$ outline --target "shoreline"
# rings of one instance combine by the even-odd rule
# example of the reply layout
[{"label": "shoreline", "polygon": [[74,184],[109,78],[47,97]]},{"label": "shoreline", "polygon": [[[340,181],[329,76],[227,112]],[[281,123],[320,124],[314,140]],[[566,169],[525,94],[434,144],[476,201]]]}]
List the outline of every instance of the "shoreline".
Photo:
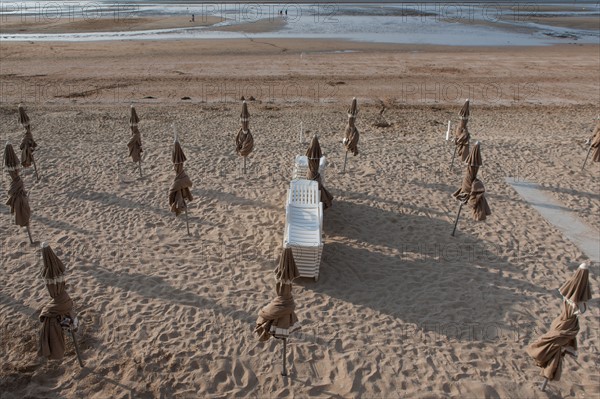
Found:
[{"label": "shoreline", "polygon": [[[170,43],[183,42],[193,43],[198,47],[209,50],[211,54],[219,54],[229,52],[220,46],[214,46],[212,42],[226,42],[233,45],[236,51],[245,49],[241,44],[245,42],[262,43],[266,41],[274,43],[282,44],[279,48],[286,52],[307,53],[312,51],[320,53],[329,52],[355,52],[359,51],[363,53],[385,51],[394,51],[419,53],[428,52],[452,51],[472,53],[481,51],[498,52],[504,52],[508,50],[520,52],[555,48],[560,49],[579,47],[600,49],[600,45],[591,43],[550,43],[542,45],[517,45],[513,44],[499,45],[462,45],[378,42],[358,41],[350,39],[329,38],[268,38],[254,37],[232,38],[225,37],[221,38],[182,38],[135,40],[124,39],[118,40],[52,41],[32,40],[27,43],[34,45],[42,45],[49,44],[59,46],[79,46],[86,47],[100,44],[102,48],[107,45],[124,46],[140,44],[147,46],[162,46],[169,47]],[[14,41],[8,40],[3,42],[3,47],[21,47],[24,41]],[[229,30],[227,26],[218,29],[224,31]]]},{"label": "shoreline", "polygon": [[[239,39],[249,34],[255,35],[255,39],[314,40],[340,40],[342,36],[356,42],[402,44],[428,43],[442,45],[472,45],[477,47],[487,44],[491,46],[541,46],[559,44],[561,40],[575,43],[596,44],[596,37],[600,29],[600,21],[594,16],[572,16],[533,14],[526,19],[519,20],[508,14],[485,18],[457,18],[451,15],[415,16],[401,16],[381,14],[339,14],[335,20],[337,28],[330,31],[310,18],[297,19],[280,16],[271,16],[250,21],[240,20],[235,13],[230,19],[226,14],[215,16],[199,15],[193,23],[190,15],[164,16],[149,15],[118,19],[107,17],[94,19],[74,18],[47,19],[39,21],[34,18],[29,20],[16,16],[1,16],[0,34],[4,42],[42,41],[47,43],[58,42],[149,41]],[[365,21],[383,17],[387,24],[398,25],[395,29],[365,30]],[[340,28],[340,23],[353,24],[358,22],[362,29],[359,35],[351,29]],[[461,30],[461,26],[473,30],[469,33]],[[413,25],[421,30],[411,31]],[[446,39],[438,40],[447,34]]]}]

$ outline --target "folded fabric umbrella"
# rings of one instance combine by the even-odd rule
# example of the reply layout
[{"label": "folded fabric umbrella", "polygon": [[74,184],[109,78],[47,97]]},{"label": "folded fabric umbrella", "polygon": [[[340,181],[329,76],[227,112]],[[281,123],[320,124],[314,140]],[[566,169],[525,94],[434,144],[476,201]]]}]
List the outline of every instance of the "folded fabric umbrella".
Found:
[{"label": "folded fabric umbrella", "polygon": [[[289,330],[298,320],[295,311],[295,304],[292,293],[292,286],[293,280],[299,277],[299,272],[294,260],[291,248],[284,248],[278,265],[274,272],[276,279],[276,292],[277,296],[267,305],[260,310],[256,325],[254,332],[258,335],[260,341],[266,341],[273,335],[277,338],[283,339],[283,368],[282,375],[287,375],[286,364],[286,341]],[[278,332],[283,332],[283,336],[279,336]]]},{"label": "folded fabric umbrella", "polygon": [[181,212],[185,212],[186,216],[186,223],[188,235],[190,235],[189,224],[186,200],[188,201],[192,201],[193,197],[191,193],[192,181],[185,172],[183,164],[187,159],[177,138],[176,137],[172,154],[172,159],[176,173],[175,178],[169,190],[169,203],[171,211],[178,217]]},{"label": "folded fabric umbrella", "polygon": [[589,281],[589,272],[587,263],[582,263],[578,268],[572,277],[559,288],[559,291],[565,300],[575,307],[583,306],[584,307],[579,309],[585,311],[585,303],[589,301],[592,296]]},{"label": "folded fabric umbrella", "polygon": [[323,185],[319,171],[320,158],[322,157],[322,151],[317,136],[315,135],[312,140],[310,145],[307,150],[306,154],[308,161],[308,165],[307,180],[314,180],[318,182],[320,193],[321,191],[321,200],[324,209],[331,208],[333,197]]},{"label": "folded fabric umbrella", "polygon": [[455,198],[463,201],[467,200],[470,194],[472,185],[474,180],[476,179],[479,168],[482,166],[482,162],[479,142],[476,142],[472,148],[469,154],[465,160],[466,168],[461,187],[456,191],[452,194]]},{"label": "folded fabric umbrella", "polygon": [[137,114],[135,107],[132,105],[131,104],[130,114],[130,118],[129,122],[131,127],[137,126],[140,120]]},{"label": "folded fabric umbrella", "polygon": [[486,220],[487,216],[491,215],[491,211],[485,197],[485,189],[482,181],[478,179],[475,179],[472,184],[471,191],[469,195],[468,204],[472,210],[472,215],[473,219],[477,221],[481,221]]},{"label": "folded fabric umbrella", "polygon": [[562,359],[566,353],[576,354],[577,346],[576,338],[579,331],[579,324],[576,309],[567,302],[563,300],[562,310],[561,314],[552,323],[549,331],[527,347],[526,351],[535,361],[537,366],[542,368],[542,374],[546,380],[560,380],[562,368]]},{"label": "folded fabric umbrella", "polygon": [[28,201],[27,193],[25,189],[23,181],[20,176],[17,175],[11,182],[8,194],[8,199],[6,203],[11,209],[11,214],[15,214],[15,224],[24,227],[28,227],[29,225],[31,214],[31,210]]},{"label": "folded fabric umbrella", "polygon": [[595,162],[600,162],[600,118],[597,123],[593,134],[590,140],[590,146],[587,153],[584,163],[582,167],[582,171],[585,167],[585,165],[590,154],[592,151],[592,160]]},{"label": "folded fabric umbrella", "polygon": [[172,163],[175,165],[179,164],[183,164],[187,159],[178,140],[178,138],[175,138],[173,151],[172,152]]},{"label": "folded fabric umbrella", "polygon": [[30,120],[22,104],[18,105],[19,117],[19,122],[25,129],[25,133],[23,137],[22,141],[20,145],[21,153],[21,165],[25,168],[29,167],[33,165],[36,176],[36,180],[39,181],[39,177],[36,164],[35,159],[33,154],[37,146],[37,144],[33,138],[31,131]]},{"label": "folded fabric umbrella", "polygon": [[344,163],[343,172],[345,172],[345,168],[347,159],[348,152],[352,152],[353,156],[359,155],[358,149],[357,145],[359,140],[359,133],[355,125],[356,118],[358,113],[357,104],[356,98],[353,98],[351,106],[348,110],[348,121],[347,125],[345,129],[345,137],[343,141],[346,151]]},{"label": "folded fabric umbrella", "polygon": [[20,167],[20,163],[12,145],[7,142],[5,146],[4,155],[4,170],[8,172],[11,177],[18,176]]},{"label": "folded fabric umbrella", "polygon": [[30,120],[22,104],[19,104],[18,109],[19,114],[18,119],[19,123],[26,129],[30,126]]},{"label": "folded fabric umbrella", "polygon": [[140,175],[140,177],[143,177],[141,165],[141,153],[143,152],[141,139],[141,135],[137,126],[131,126],[132,133],[132,137],[128,143],[129,155],[132,159],[133,162],[137,162]]},{"label": "folded fabric umbrella", "polygon": [[466,168],[461,187],[451,195],[455,198],[460,201],[459,207],[451,235],[454,236],[463,205],[468,204],[472,210],[472,217],[476,220],[480,221],[485,219],[491,212],[484,194],[485,190],[482,180],[477,179],[477,174],[479,169],[482,165],[482,161],[480,147],[480,143],[476,142],[471,148],[469,155],[465,159]]},{"label": "folded fabric umbrella", "polygon": [[236,152],[244,158],[244,164],[243,169],[244,175],[246,172],[246,157],[252,152],[254,143],[252,135],[249,128],[249,122],[250,114],[249,114],[246,101],[244,100],[242,104],[242,111],[240,117],[241,127],[237,134],[236,139]]},{"label": "folded fabric umbrella", "polygon": [[455,148],[454,153],[452,159],[450,168],[452,168],[455,156],[457,152],[461,158],[464,162],[469,153],[469,149],[470,135],[467,126],[468,121],[470,113],[469,102],[468,98],[459,112],[460,122],[454,134],[455,138]]},{"label": "folded fabric umbrella", "polygon": [[31,215],[31,211],[28,200],[28,196],[22,179],[19,174],[19,160],[11,144],[7,143],[5,147],[4,156],[4,166],[11,178],[11,182],[8,193],[8,199],[6,203],[11,209],[11,214],[15,214],[15,224],[19,226],[26,227],[30,242],[33,244],[33,242],[29,226]]},{"label": "folded fabric umbrella", "polygon": [[175,178],[170,188],[169,197],[170,210],[175,213],[177,217],[182,212],[187,210],[186,200],[191,202],[193,199],[190,188],[194,185],[189,177],[183,168],[183,164],[177,164],[175,168],[176,172]]},{"label": "folded fabric umbrella", "polygon": [[593,155],[592,160],[595,162],[600,162],[600,120],[599,120],[596,126],[593,137],[591,141],[591,146],[593,149]]},{"label": "folded fabric umbrella", "polygon": [[138,167],[140,175],[140,177],[143,177],[141,165],[141,153],[143,152],[142,145],[141,136],[140,132],[138,128],[138,124],[140,120],[137,114],[135,107],[131,104],[130,113],[130,118],[129,122],[132,133],[132,136],[128,144],[129,155],[132,159],[132,161],[138,163]]},{"label": "folded fabric umbrella", "polygon": [[132,136],[128,144],[129,154],[134,162],[141,162],[141,153],[143,152],[142,148],[141,139],[141,135],[136,125],[131,127],[132,132]]},{"label": "folded fabric umbrella", "polygon": [[22,154],[21,163],[23,167],[29,167],[33,164],[36,164],[32,153],[36,150],[37,144],[33,138],[30,128],[27,128],[22,140],[20,147]]},{"label": "folded fabric umbrella", "polygon": [[77,319],[73,311],[73,302],[65,290],[65,267],[52,250],[48,244],[42,242],[42,258],[43,262],[41,274],[52,300],[47,303],[43,308],[40,315],[40,320],[42,324],[38,349],[38,355],[57,360],[64,358],[65,346],[65,342],[63,328],[67,328],[72,333],[79,362],[82,367],[83,367],[76,339],[74,333],[77,329]]}]

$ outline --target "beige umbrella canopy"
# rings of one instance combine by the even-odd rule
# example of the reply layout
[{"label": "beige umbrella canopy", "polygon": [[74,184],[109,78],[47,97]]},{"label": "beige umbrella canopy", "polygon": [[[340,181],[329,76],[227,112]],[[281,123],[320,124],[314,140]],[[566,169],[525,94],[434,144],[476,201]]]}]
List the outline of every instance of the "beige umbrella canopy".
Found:
[{"label": "beige umbrella canopy", "polygon": [[4,155],[4,168],[9,174],[13,178],[18,175],[20,167],[20,163],[18,158],[11,144],[7,142],[5,146]]},{"label": "beige umbrella canopy", "polygon": [[[38,355],[46,357],[50,359],[62,359],[65,351],[65,340],[63,331],[63,327],[68,327],[72,333],[77,327],[77,320],[73,311],[73,302],[65,290],[65,267],[52,250],[48,244],[42,242],[42,258],[43,262],[41,274],[52,300],[45,305],[42,310],[40,316],[40,320],[42,324],[38,349]],[[78,353],[77,344],[76,349]]]},{"label": "beige umbrella canopy", "polygon": [[315,135],[312,140],[310,145],[307,150],[306,155],[308,159],[308,166],[307,179],[318,181],[319,189],[321,193],[321,201],[323,204],[323,208],[326,209],[332,206],[333,197],[326,189],[323,185],[320,177],[319,170],[320,158],[322,157],[322,153],[320,145],[317,136]]},{"label": "beige umbrella canopy", "polygon": [[172,163],[175,165],[179,164],[183,164],[187,159],[177,138],[175,138],[173,151],[172,154]]},{"label": "beige umbrella canopy", "polygon": [[138,163],[138,167],[140,175],[140,177],[143,177],[142,173],[141,162],[141,153],[143,152],[141,139],[141,135],[137,126],[140,120],[138,116],[134,106],[132,104],[130,114],[130,125],[132,133],[132,136],[128,144],[129,155],[132,159],[132,161]]},{"label": "beige umbrella canopy", "polygon": [[19,114],[18,119],[19,124],[21,124],[26,130],[30,125],[30,120],[22,104],[19,104],[18,109]]},{"label": "beige umbrella canopy", "polygon": [[252,135],[249,128],[249,122],[250,114],[249,114],[246,101],[244,100],[242,104],[242,111],[240,117],[241,127],[237,134],[236,139],[236,151],[240,156],[244,157],[244,166],[243,171],[246,172],[246,157],[252,152],[254,143]]},{"label": "beige umbrella canopy", "polygon": [[299,277],[299,272],[294,260],[291,248],[284,248],[277,268],[275,269],[276,285],[276,292],[277,296],[266,306],[259,311],[259,314],[254,332],[258,335],[260,341],[267,341],[272,335],[276,338],[283,339],[282,357],[283,365],[282,375],[287,376],[286,361],[286,344],[289,333],[289,329],[298,321],[295,311],[295,303],[292,294],[292,286],[293,280]]},{"label": "beige umbrella canopy", "polygon": [[27,192],[25,190],[23,179],[19,175],[19,161],[15,152],[11,144],[7,143],[5,147],[4,156],[5,168],[11,177],[11,183],[8,192],[8,199],[6,203],[11,209],[11,214],[15,214],[15,224],[19,226],[26,227],[29,237],[31,243],[33,243],[29,227],[31,214],[31,210],[29,205]]},{"label": "beige umbrella canopy", "polygon": [[600,119],[597,123],[594,133],[591,139],[592,156],[592,160],[595,162],[600,162]]},{"label": "beige umbrella canopy", "polygon": [[573,306],[577,307],[582,304],[584,304],[591,299],[591,291],[589,281],[589,272],[587,263],[582,263],[578,268],[574,275],[565,283],[559,288],[559,292],[563,296],[564,300],[568,302]]},{"label": "beige umbrella canopy", "polygon": [[589,139],[590,145],[587,154],[581,169],[584,169],[591,152],[593,154],[592,159],[595,162],[600,162],[600,115],[594,131],[593,136]]},{"label": "beige umbrella canopy", "polygon": [[542,373],[546,380],[553,380],[557,381],[561,378],[562,363],[562,359],[565,353],[569,353],[574,354],[577,349],[577,343],[576,338],[579,331],[579,326],[577,312],[568,302],[564,301],[562,307],[561,315],[555,319],[552,323],[549,331],[540,337],[525,350],[535,361],[537,366],[543,368]]},{"label": "beige umbrella canopy", "polygon": [[460,201],[459,207],[451,235],[454,236],[462,207],[463,205],[468,204],[472,211],[472,216],[474,220],[480,221],[485,220],[487,216],[492,213],[485,197],[485,189],[482,181],[477,178],[478,169],[482,166],[482,162],[479,142],[477,142],[471,148],[469,155],[465,159],[466,168],[461,187],[451,195]]},{"label": "beige umbrella canopy", "polygon": [[130,118],[129,122],[131,127],[137,126],[140,120],[137,114],[135,107],[132,105],[131,104]]},{"label": "beige umbrella canopy", "polygon": [[485,189],[482,181],[478,179],[475,179],[472,184],[471,191],[469,196],[468,203],[472,211],[473,220],[480,221],[486,220],[487,216],[491,215],[491,211],[485,197]]},{"label": "beige umbrella canopy", "polygon": [[273,327],[276,328],[288,329],[298,321],[295,311],[295,305],[292,294],[292,281],[300,276],[294,260],[291,248],[284,248],[278,266],[275,270],[277,297],[259,311],[259,316],[256,323],[255,333],[259,336],[259,341],[266,341],[270,338]]},{"label": "beige umbrella canopy", "polygon": [[26,168],[33,165],[37,180],[39,180],[39,176],[37,171],[37,167],[35,163],[34,155],[33,154],[37,146],[37,144],[33,138],[30,125],[30,120],[22,104],[18,105],[19,117],[19,123],[25,128],[25,132],[22,141],[20,145],[21,153],[21,165]]},{"label": "beige umbrella canopy", "polygon": [[463,201],[467,200],[470,194],[474,180],[476,179],[479,168],[482,166],[482,162],[479,142],[476,142],[465,160],[466,168],[462,183],[461,188],[454,192],[453,195],[456,198]]},{"label": "beige umbrella canopy", "polygon": [[358,113],[357,104],[356,98],[354,98],[348,111],[348,122],[345,131],[345,138],[344,143],[346,150],[351,152],[354,156],[358,155],[358,150],[357,146],[359,139],[359,133],[355,125],[356,118]]},{"label": "beige umbrella canopy", "polygon": [[193,185],[192,181],[185,172],[183,162],[187,160],[185,155],[177,138],[176,137],[172,154],[172,160],[176,174],[175,178],[170,188],[169,195],[169,203],[171,211],[177,216],[182,212],[186,212],[186,223],[188,234],[190,234],[189,225],[187,218],[187,206],[186,201],[192,201],[193,197],[190,189]]},{"label": "beige umbrella canopy", "polygon": [[31,132],[29,128],[28,128],[25,133],[22,141],[20,145],[20,148],[22,152],[21,162],[23,167],[29,167],[36,162],[33,157],[33,153],[38,145],[34,140]]},{"label": "beige umbrella canopy", "polygon": [[137,126],[132,126],[131,128],[132,132],[132,136],[128,144],[129,151],[129,155],[132,158],[133,162],[141,162],[141,153],[143,152],[142,148],[141,139],[141,135]]},{"label": "beige umbrella canopy", "polygon": [[[461,121],[454,133],[455,138],[455,154],[457,152],[462,161],[465,161],[469,153],[469,147],[470,135],[467,126],[468,121],[470,112],[469,105],[469,100],[467,99],[464,104],[459,113]],[[452,167],[455,155],[453,156],[451,166]]]}]

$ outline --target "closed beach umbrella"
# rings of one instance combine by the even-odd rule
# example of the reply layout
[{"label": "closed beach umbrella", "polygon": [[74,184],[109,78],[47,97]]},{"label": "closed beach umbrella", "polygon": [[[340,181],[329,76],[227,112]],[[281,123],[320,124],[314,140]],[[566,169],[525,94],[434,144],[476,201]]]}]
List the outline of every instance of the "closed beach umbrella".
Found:
[{"label": "closed beach umbrella", "polygon": [[476,142],[472,147],[468,155],[465,160],[466,167],[461,186],[458,190],[453,193],[453,197],[460,201],[459,207],[451,235],[454,235],[463,205],[468,203],[473,211],[473,218],[476,220],[484,220],[487,215],[491,214],[490,210],[484,195],[485,191],[483,184],[477,177],[478,170],[482,165],[482,161],[480,147],[480,143]]},{"label": "closed beach umbrella", "polygon": [[307,150],[306,155],[308,159],[308,166],[307,179],[318,181],[319,189],[321,193],[321,200],[324,209],[331,207],[332,203],[333,197],[325,188],[322,183],[319,171],[320,158],[322,157],[322,153],[320,145],[317,136],[315,135],[312,140],[310,145]]},{"label": "closed beach umbrella", "polygon": [[353,156],[359,155],[358,149],[359,133],[355,125],[356,118],[358,113],[357,104],[356,98],[353,98],[351,106],[348,110],[348,121],[347,125],[345,129],[345,137],[343,141],[346,151],[345,159],[344,164],[343,171],[345,171],[346,164],[348,152],[352,152]]},{"label": "closed beach umbrella", "polygon": [[36,180],[39,180],[39,176],[37,170],[37,168],[33,154],[37,146],[37,144],[33,138],[31,131],[30,120],[22,104],[18,105],[19,117],[19,122],[25,129],[25,133],[23,137],[22,141],[20,145],[21,153],[21,165],[26,168],[33,165],[36,176]]},{"label": "closed beach umbrella", "polygon": [[555,319],[552,323],[549,331],[527,347],[526,351],[534,360],[537,366],[542,368],[542,374],[546,380],[542,389],[545,389],[545,383],[549,380],[553,380],[557,381],[561,378],[562,363],[562,359],[565,353],[575,354],[577,349],[577,335],[579,331],[578,313],[574,307],[570,305],[567,301],[563,301],[562,310],[561,315]]},{"label": "closed beach umbrella", "polygon": [[243,169],[244,175],[246,172],[246,157],[252,152],[254,144],[252,135],[249,128],[249,122],[250,114],[249,114],[246,101],[244,100],[242,104],[242,111],[240,117],[241,127],[237,134],[236,139],[236,151],[240,156],[244,157],[244,165]]},{"label": "closed beach umbrella", "polygon": [[29,167],[36,162],[34,161],[33,153],[37,145],[33,138],[30,128],[27,128],[20,146],[22,153],[21,163],[23,167]]},{"label": "closed beach umbrella", "polygon": [[7,142],[5,146],[4,155],[4,170],[8,172],[11,177],[17,176],[20,168],[20,163],[18,158],[11,144]]},{"label": "closed beach umbrella", "polygon": [[172,154],[172,162],[173,162],[176,175],[169,191],[169,203],[171,211],[177,216],[182,212],[185,212],[186,216],[186,223],[188,235],[190,235],[186,201],[192,201],[193,199],[190,188],[191,188],[193,184],[191,180],[185,172],[183,162],[187,160],[185,155],[177,138],[176,137]]},{"label": "closed beach umbrella", "polygon": [[465,160],[466,167],[465,172],[462,183],[461,188],[454,192],[453,195],[456,198],[465,201],[468,197],[471,191],[472,185],[477,176],[478,170],[482,166],[482,162],[479,142],[476,142],[472,148],[469,154]]},{"label": "closed beach umbrella", "polygon": [[[74,332],[77,328],[77,320],[73,311],[73,302],[65,290],[65,267],[52,250],[48,244],[42,242],[42,257],[43,263],[41,272],[41,276],[52,299],[43,308],[40,315],[40,320],[42,324],[38,349],[38,355],[43,356],[49,359],[62,359],[65,351],[65,343],[63,327],[67,328],[71,331],[74,340],[75,340]],[[80,364],[82,365],[76,341],[74,341],[78,357]]]},{"label": "closed beach umbrella", "polygon": [[592,160],[595,162],[600,162],[600,118],[597,123],[593,134],[590,140],[590,146],[587,153],[582,169],[584,168],[591,151],[592,155]]},{"label": "closed beach umbrella", "polygon": [[591,141],[591,146],[593,149],[593,154],[592,160],[595,162],[600,162],[600,119],[597,124],[593,135]]},{"label": "closed beach umbrella", "polygon": [[457,152],[461,160],[465,161],[469,153],[469,147],[470,135],[467,126],[468,121],[470,112],[469,103],[469,99],[467,99],[464,104],[459,113],[460,122],[456,129],[454,134],[455,138],[455,150],[452,158],[451,167],[452,168],[454,159]]},{"label": "closed beach umbrella", "polygon": [[275,269],[276,285],[276,292],[277,296],[266,306],[259,311],[259,314],[254,332],[258,335],[260,341],[266,341],[273,335],[277,338],[282,338],[284,342],[283,353],[283,370],[282,375],[287,375],[285,359],[285,348],[288,331],[298,320],[295,311],[295,303],[292,294],[292,284],[294,279],[300,276],[293,257],[292,248],[284,248],[277,268]]},{"label": "closed beach umbrella", "polygon": [[130,114],[130,118],[129,122],[131,127],[137,126],[140,120],[137,114],[135,107],[132,104],[131,106]]},{"label": "closed beach umbrella", "polygon": [[178,140],[178,138],[175,138],[173,151],[172,154],[172,163],[175,165],[179,164],[183,164],[187,159]]},{"label": "closed beach umbrella", "polygon": [[19,104],[18,109],[19,114],[18,118],[18,122],[26,129],[30,126],[30,120],[22,104]]},{"label": "closed beach umbrella", "polygon": [[141,139],[141,135],[137,126],[132,126],[131,128],[132,132],[132,136],[128,144],[129,154],[134,162],[141,162],[141,153],[143,152],[142,148]]},{"label": "closed beach umbrella", "polygon": [[141,135],[137,125],[138,125],[140,119],[139,118],[136,111],[134,106],[132,104],[130,114],[130,125],[132,133],[131,139],[128,143],[129,156],[131,157],[133,162],[137,162],[140,175],[140,177],[143,177],[142,173],[141,162],[141,154],[143,151],[142,146]]},{"label": "closed beach umbrella", "polygon": [[479,179],[475,179],[472,184],[471,190],[468,201],[468,205],[471,207],[473,220],[480,221],[486,220],[487,216],[491,215],[491,211],[485,197],[485,190],[483,182]]},{"label": "closed beach umbrella", "polygon": [[591,299],[591,291],[589,281],[589,272],[587,263],[582,263],[578,268],[572,277],[559,288],[559,291],[563,298],[572,305],[577,307],[582,304],[584,304]]},{"label": "closed beach umbrella", "polygon": [[19,175],[19,160],[11,144],[7,143],[5,147],[4,156],[4,166],[11,178],[11,183],[8,192],[8,199],[6,203],[11,209],[11,214],[15,214],[15,224],[19,226],[26,227],[30,241],[33,244],[29,226],[31,214],[31,210],[29,205],[27,193],[25,190],[23,179]]}]

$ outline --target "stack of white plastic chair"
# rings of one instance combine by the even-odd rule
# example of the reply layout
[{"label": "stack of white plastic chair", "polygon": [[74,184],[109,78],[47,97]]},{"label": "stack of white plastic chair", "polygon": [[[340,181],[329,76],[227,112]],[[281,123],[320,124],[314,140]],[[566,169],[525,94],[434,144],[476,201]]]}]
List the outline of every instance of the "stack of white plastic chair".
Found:
[{"label": "stack of white plastic chair", "polygon": [[323,205],[320,199],[320,193],[316,180],[291,180],[286,206],[286,219],[283,243],[284,247],[291,248],[300,276],[314,278],[317,282],[323,247],[322,231],[323,221]]},{"label": "stack of white plastic chair", "polygon": [[[293,180],[300,179],[306,179],[308,171],[308,160],[307,156],[303,155],[297,155],[295,159],[294,167],[293,172]],[[323,185],[325,182],[326,156],[322,156],[320,159],[319,168],[319,174],[320,174]]]}]

